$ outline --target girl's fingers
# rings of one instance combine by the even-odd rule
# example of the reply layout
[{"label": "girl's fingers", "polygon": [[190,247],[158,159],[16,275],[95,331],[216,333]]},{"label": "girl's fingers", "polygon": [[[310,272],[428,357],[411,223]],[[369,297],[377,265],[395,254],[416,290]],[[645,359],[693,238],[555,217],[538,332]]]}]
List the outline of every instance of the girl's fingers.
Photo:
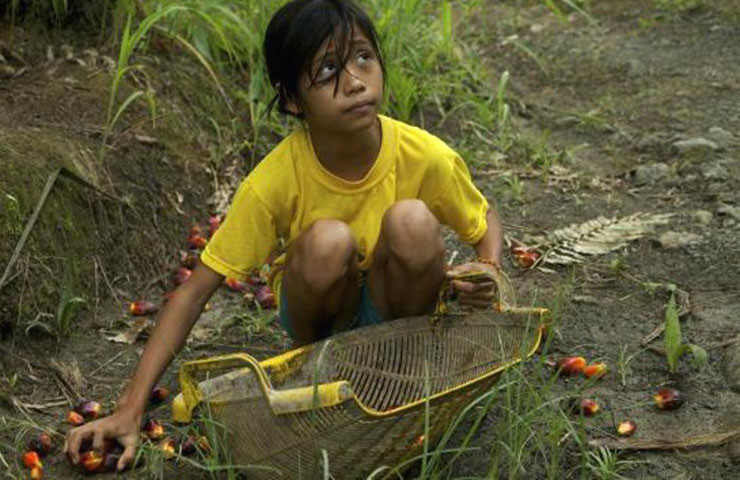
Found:
[{"label": "girl's fingers", "polygon": [[72,464],[76,465],[79,460],[79,452],[80,446],[83,440],[87,435],[86,428],[84,427],[77,427],[68,432],[65,443],[65,451]]},{"label": "girl's fingers", "polygon": [[117,465],[117,469],[119,472],[124,470],[133,460],[135,458],[136,446],[134,445],[126,445],[124,450],[119,460]]},{"label": "girl's fingers", "polygon": [[451,284],[456,291],[463,293],[473,293],[481,291],[495,291],[495,285],[493,282],[475,283],[457,280],[451,282]]}]

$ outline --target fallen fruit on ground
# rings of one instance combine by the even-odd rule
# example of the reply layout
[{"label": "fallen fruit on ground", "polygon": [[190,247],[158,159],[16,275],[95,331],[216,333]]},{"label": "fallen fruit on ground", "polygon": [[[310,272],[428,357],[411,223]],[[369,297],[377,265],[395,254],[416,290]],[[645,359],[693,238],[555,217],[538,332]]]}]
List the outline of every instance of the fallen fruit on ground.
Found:
[{"label": "fallen fruit on ground", "polygon": [[523,268],[530,268],[536,263],[540,256],[540,254],[533,249],[529,247],[519,245],[511,248],[511,253],[517,265]]},{"label": "fallen fruit on ground", "polygon": [[198,235],[202,235],[203,231],[201,226],[198,224],[192,224],[189,230],[189,236]]},{"label": "fallen fruit on ground", "polygon": [[207,437],[203,436],[200,436],[196,442],[196,446],[203,452],[206,453],[210,453],[211,451],[211,447]]},{"label": "fallen fruit on ground", "polygon": [[77,412],[72,410],[67,413],[66,419],[68,423],[75,426],[79,426],[84,424],[85,422],[84,417]]},{"label": "fallen fruit on ground", "polygon": [[174,457],[176,453],[177,449],[177,445],[173,439],[168,437],[160,443],[158,447],[163,454],[165,459],[170,459]]},{"label": "fallen fruit on ground", "polygon": [[588,417],[594,416],[599,411],[600,407],[594,400],[586,398],[581,398],[576,400],[574,410],[578,413]]},{"label": "fallen fruit on ground", "polygon": [[36,466],[38,467],[34,467],[31,469],[30,476],[31,480],[43,480],[43,468],[40,466]]},{"label": "fallen fruit on ground", "polygon": [[180,451],[183,456],[187,456],[191,455],[195,452],[196,448],[196,443],[194,438],[192,435],[188,435],[180,439]]},{"label": "fallen fruit on ground", "polygon": [[247,282],[243,282],[237,279],[229,277],[224,282],[229,289],[233,291],[240,292],[244,292],[248,290],[250,286]]},{"label": "fallen fruit on ground", "polygon": [[209,236],[212,237],[216,231],[220,226],[221,222],[221,217],[217,215],[214,215],[209,218]]},{"label": "fallen fruit on ground", "polygon": [[100,403],[96,401],[91,400],[81,402],[75,409],[76,412],[83,416],[85,420],[89,420],[96,419],[99,415],[102,409]]},{"label": "fallen fruit on ground", "polygon": [[169,393],[169,391],[166,387],[158,386],[152,390],[150,397],[150,401],[155,404],[160,403],[165,400]]},{"label": "fallen fruit on ground", "polygon": [[192,274],[192,270],[187,269],[182,267],[178,267],[173,278],[174,284],[179,286],[186,282]]},{"label": "fallen fruit on ground", "polygon": [[29,451],[23,454],[23,463],[26,468],[31,469],[35,467],[43,467],[40,457],[38,453],[34,451]]},{"label": "fallen fruit on ground", "polygon": [[48,434],[44,432],[40,432],[35,435],[29,442],[29,450],[34,451],[42,458],[43,458],[50,452],[51,448],[51,439]]},{"label": "fallen fruit on ground", "polygon": [[619,423],[617,427],[617,431],[620,436],[628,437],[634,434],[636,430],[636,422],[629,420],[627,421],[623,421]]},{"label": "fallen fruit on ground", "polygon": [[260,286],[255,294],[255,300],[259,303],[260,307],[265,309],[274,308],[276,304],[274,294],[271,289],[267,286]]},{"label": "fallen fruit on ground", "polygon": [[163,425],[154,419],[150,419],[145,422],[143,429],[144,432],[149,439],[153,441],[159,440],[163,438],[165,434]]},{"label": "fallen fruit on ground", "polygon": [[137,300],[130,303],[129,308],[129,313],[134,316],[138,316],[147,315],[155,313],[158,309],[157,305],[151,302],[144,300]]},{"label": "fallen fruit on ground", "polygon": [[115,472],[117,469],[117,465],[120,458],[120,453],[107,453],[104,457],[103,463],[100,471],[107,472]]},{"label": "fallen fruit on ground", "polygon": [[188,236],[188,246],[193,249],[204,249],[208,241],[206,238],[198,234]]},{"label": "fallen fruit on ground", "polygon": [[653,397],[657,407],[662,410],[673,410],[679,408],[684,403],[685,397],[677,389],[670,387],[661,387]]},{"label": "fallen fruit on ground", "polygon": [[578,356],[567,356],[569,357],[564,357],[558,361],[557,365],[561,375],[574,375],[578,374],[583,373],[586,366],[586,361],[584,357]]},{"label": "fallen fruit on ground", "polygon": [[608,369],[605,363],[598,362],[586,366],[584,369],[584,375],[589,378],[599,378],[606,374]]},{"label": "fallen fruit on ground", "polygon": [[93,449],[84,453],[80,457],[80,464],[86,473],[92,473],[96,472],[100,470],[104,460],[103,456],[97,453]]},{"label": "fallen fruit on ground", "polygon": [[187,251],[180,251],[180,262],[181,266],[191,270],[196,267],[197,260],[197,256],[193,252]]}]

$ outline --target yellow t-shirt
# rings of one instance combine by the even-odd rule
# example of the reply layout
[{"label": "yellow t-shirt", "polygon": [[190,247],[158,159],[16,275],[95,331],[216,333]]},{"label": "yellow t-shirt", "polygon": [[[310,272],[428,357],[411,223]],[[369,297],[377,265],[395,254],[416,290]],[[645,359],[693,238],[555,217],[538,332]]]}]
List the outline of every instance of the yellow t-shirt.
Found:
[{"label": "yellow t-shirt", "polygon": [[[382,142],[376,162],[361,181],[348,181],[334,175],[323,167],[314,152],[308,132],[303,130],[294,131],[273,149],[242,182],[236,192],[224,221],[202,253],[201,262],[224,276],[244,279],[275,250],[278,238],[285,238],[289,244],[316,220],[331,218],[347,223],[355,236],[362,260],[359,266],[364,270],[369,269],[384,213],[393,204],[404,199],[422,199],[440,222],[453,228],[465,243],[477,243],[487,231],[486,215],[489,204],[472,182],[468,169],[460,156],[437,137],[423,130],[380,115]],[[278,299],[282,275],[277,275],[272,286]]]}]

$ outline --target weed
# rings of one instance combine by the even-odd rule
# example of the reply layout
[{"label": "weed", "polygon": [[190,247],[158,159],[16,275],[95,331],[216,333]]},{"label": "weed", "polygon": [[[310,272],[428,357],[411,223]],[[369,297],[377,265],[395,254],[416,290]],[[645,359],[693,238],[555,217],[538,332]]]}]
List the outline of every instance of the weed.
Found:
[{"label": "weed", "polygon": [[524,182],[521,181],[518,175],[513,173],[502,178],[509,190],[510,195],[513,200],[520,203],[523,203],[524,189],[525,187]]},{"label": "weed", "polygon": [[678,363],[681,357],[687,352],[691,352],[695,366],[700,367],[704,366],[708,361],[707,353],[704,349],[697,345],[682,343],[682,337],[679,318],[674,295],[672,293],[666,310],[665,319],[664,341],[668,366],[671,373],[675,373],[678,367]]},{"label": "weed", "polygon": [[645,350],[639,350],[635,352],[630,355],[627,354],[628,347],[626,344],[621,346],[618,360],[617,361],[617,368],[620,375],[621,382],[623,386],[626,386],[626,380],[627,376],[631,371],[630,364],[638,355]]},{"label": "weed", "polygon": [[599,447],[596,451],[588,451],[587,462],[588,467],[596,479],[601,480],[613,480],[626,479],[620,473],[632,466],[643,462],[628,461],[620,459],[618,452],[613,451],[605,447]]}]

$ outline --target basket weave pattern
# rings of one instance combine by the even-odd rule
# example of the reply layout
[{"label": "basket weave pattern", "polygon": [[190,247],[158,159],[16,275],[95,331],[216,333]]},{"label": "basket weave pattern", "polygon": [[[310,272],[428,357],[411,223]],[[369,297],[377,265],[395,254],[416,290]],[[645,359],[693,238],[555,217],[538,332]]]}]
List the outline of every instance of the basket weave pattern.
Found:
[{"label": "basket weave pattern", "polygon": [[[323,471],[320,461],[324,449],[334,478],[363,478],[382,465],[392,466],[422,453],[424,440],[433,445],[443,433],[450,421],[468,403],[491,387],[501,371],[534,353],[541,340],[544,309],[518,309],[508,313],[487,312],[445,317],[432,322],[428,316],[409,318],[346,332],[281,356],[197,384],[197,390],[209,407],[213,418],[228,427],[230,449],[235,464],[271,467],[275,470],[249,469],[248,478],[319,478]],[[270,396],[278,391],[329,384],[344,381],[341,398],[325,404],[315,403],[309,408],[281,408],[278,414]],[[425,408],[429,408],[430,429],[425,432]],[[311,388],[314,400],[318,398],[318,390]]]}]

